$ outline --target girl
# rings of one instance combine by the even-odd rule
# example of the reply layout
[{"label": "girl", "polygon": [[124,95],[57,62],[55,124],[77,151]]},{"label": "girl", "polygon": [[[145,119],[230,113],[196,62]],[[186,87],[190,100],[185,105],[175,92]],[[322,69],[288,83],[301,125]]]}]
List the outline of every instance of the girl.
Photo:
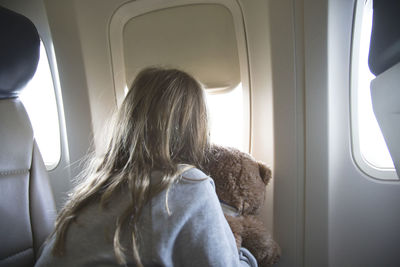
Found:
[{"label": "girl", "polygon": [[233,235],[222,213],[213,185],[213,181],[197,168],[204,159],[204,151],[209,146],[207,114],[204,92],[199,83],[186,73],[173,69],[148,68],[138,74],[118,113],[111,138],[105,153],[99,160],[94,159],[84,179],[74,190],[65,206],[58,215],[54,232],[45,246],[36,266],[189,266],[257,266],[254,257],[245,249],[237,250]]}]

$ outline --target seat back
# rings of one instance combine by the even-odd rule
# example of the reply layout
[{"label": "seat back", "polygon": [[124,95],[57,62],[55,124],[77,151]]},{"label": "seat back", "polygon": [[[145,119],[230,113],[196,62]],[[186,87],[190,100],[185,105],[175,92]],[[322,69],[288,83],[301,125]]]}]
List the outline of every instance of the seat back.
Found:
[{"label": "seat back", "polygon": [[369,67],[376,77],[371,83],[371,98],[374,112],[380,127],[391,156],[399,179],[400,179],[400,140],[399,136],[400,130],[400,106],[399,102],[400,98],[400,33],[399,29],[400,23],[400,19],[399,15],[400,9],[400,1],[373,1],[373,19],[369,57]]},{"label": "seat back", "polygon": [[0,7],[0,32],[1,36],[0,49],[0,266],[33,266],[39,255],[40,248],[53,228],[56,210],[47,172],[35,141],[30,121],[23,105],[18,98],[18,94],[35,73],[39,57],[40,38],[32,22],[23,16],[4,8]]}]

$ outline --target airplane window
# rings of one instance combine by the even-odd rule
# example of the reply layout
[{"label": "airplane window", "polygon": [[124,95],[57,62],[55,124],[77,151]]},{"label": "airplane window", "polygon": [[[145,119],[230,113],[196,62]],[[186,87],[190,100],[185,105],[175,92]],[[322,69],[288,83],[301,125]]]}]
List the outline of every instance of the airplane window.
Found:
[{"label": "airplane window", "polygon": [[244,151],[243,142],[243,90],[240,82],[239,85],[231,91],[218,93],[207,93],[207,101],[209,110],[210,124],[210,133],[211,141],[217,144],[234,147]]},{"label": "airplane window", "polygon": [[54,89],[52,76],[46,51],[42,42],[41,41],[40,50],[40,57],[37,69],[35,74],[31,81],[27,84],[25,89],[21,93],[20,98],[26,109],[32,124],[35,138],[42,155],[45,165],[48,170],[54,169],[59,162],[61,153],[60,144],[60,135],[57,106]]},{"label": "airplane window", "polygon": [[367,174],[377,178],[388,179],[396,179],[393,162],[374,114],[371,100],[370,83],[375,77],[370,71],[368,64],[368,57],[372,23],[372,0],[362,0],[357,3],[356,17],[353,36],[352,73],[352,96],[351,94],[352,112],[353,144],[354,155],[357,163]]},{"label": "airplane window", "polygon": [[206,88],[209,109],[211,142],[234,147],[249,153],[250,139],[250,89],[247,53],[244,24],[240,6],[234,1],[215,0],[210,3],[206,1],[199,1],[189,4],[179,1],[154,1],[154,5],[147,4],[143,1],[131,1],[119,7],[112,17],[109,34],[116,100],[118,105],[122,102],[127,90],[127,86],[142,68],[153,65],[158,66],[175,67],[186,71],[198,79]]}]

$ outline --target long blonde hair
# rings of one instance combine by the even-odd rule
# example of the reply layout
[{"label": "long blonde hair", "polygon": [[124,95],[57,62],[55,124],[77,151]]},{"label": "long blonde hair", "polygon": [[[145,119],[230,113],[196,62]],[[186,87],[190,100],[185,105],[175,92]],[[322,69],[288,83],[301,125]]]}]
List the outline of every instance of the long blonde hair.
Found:
[{"label": "long blonde hair", "polygon": [[[84,179],[74,188],[66,204],[57,217],[54,233],[55,241],[53,251],[54,255],[63,255],[65,247],[65,239],[68,228],[78,216],[80,210],[87,204],[95,199],[100,199],[103,206],[122,187],[129,187],[130,204],[117,219],[114,237],[114,250],[117,261],[121,264],[125,264],[126,260],[120,240],[121,231],[124,225],[132,226],[132,233],[131,237],[133,257],[138,266],[142,266],[137,243],[137,222],[144,206],[152,197],[167,189],[179,178],[178,171],[178,164],[187,164],[199,167],[203,160],[205,148],[209,147],[207,113],[204,91],[199,83],[187,73],[174,69],[148,68],[143,70],[138,74],[118,112],[112,134],[104,155],[100,157],[93,157]],[[150,184],[150,177],[153,170],[161,171],[163,175],[161,182],[156,184]]]}]

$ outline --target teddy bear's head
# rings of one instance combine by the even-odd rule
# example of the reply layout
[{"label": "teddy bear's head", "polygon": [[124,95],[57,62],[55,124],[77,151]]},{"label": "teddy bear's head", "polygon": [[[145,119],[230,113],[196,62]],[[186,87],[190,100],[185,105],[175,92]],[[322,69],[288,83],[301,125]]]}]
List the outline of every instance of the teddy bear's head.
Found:
[{"label": "teddy bear's head", "polygon": [[237,149],[233,148],[224,147],[213,144],[207,152],[205,161],[203,165],[203,171],[211,177],[215,182],[217,194],[221,202],[237,209],[238,213],[243,215],[250,214],[256,214],[264,199],[265,187],[268,183],[271,177],[271,170],[263,163],[255,160],[252,156]]}]

